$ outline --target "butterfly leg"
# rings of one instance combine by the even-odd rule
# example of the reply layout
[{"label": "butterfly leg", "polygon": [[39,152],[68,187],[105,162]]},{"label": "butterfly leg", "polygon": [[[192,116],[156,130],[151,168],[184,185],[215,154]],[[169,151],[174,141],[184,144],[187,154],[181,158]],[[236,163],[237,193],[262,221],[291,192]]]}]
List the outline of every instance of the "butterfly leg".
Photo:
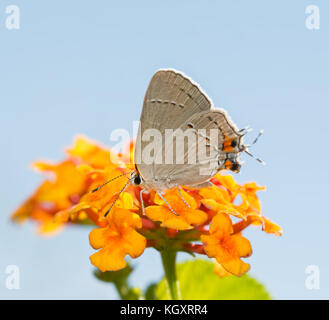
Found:
[{"label": "butterfly leg", "polygon": [[178,185],[176,185],[178,192],[182,200],[186,205],[189,209],[190,207],[190,206],[185,200]]},{"label": "butterfly leg", "polygon": [[162,193],[160,192],[158,192],[158,193],[161,198],[166,204],[171,211],[171,212],[177,216],[179,216],[173,209],[164,197]]},{"label": "butterfly leg", "polygon": [[140,201],[142,210],[142,214],[145,215],[145,209],[143,200],[143,196],[142,196],[145,190],[146,189],[142,189],[140,192]]}]

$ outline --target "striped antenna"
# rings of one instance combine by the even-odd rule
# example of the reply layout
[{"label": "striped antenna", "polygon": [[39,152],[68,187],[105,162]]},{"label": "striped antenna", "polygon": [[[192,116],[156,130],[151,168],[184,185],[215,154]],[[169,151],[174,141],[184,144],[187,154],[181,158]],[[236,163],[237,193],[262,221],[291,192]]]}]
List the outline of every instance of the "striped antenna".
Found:
[{"label": "striped antenna", "polygon": [[263,134],[264,132],[264,130],[260,130],[257,136],[254,140],[251,145],[254,145]]},{"label": "striped antenna", "polygon": [[243,151],[253,158],[259,162],[263,165],[267,164],[261,159],[256,157],[252,154],[247,150],[247,149]]},{"label": "striped antenna", "polygon": [[99,190],[109,183],[117,179],[130,173],[130,172],[126,173],[125,173],[118,176],[106,182],[90,192],[91,193],[97,192]]},{"label": "striped antenna", "polygon": [[248,148],[255,144],[262,135],[264,132],[264,130],[260,130],[258,134],[254,140],[250,145],[246,145],[245,144],[244,149],[243,151],[247,153],[250,156],[262,164],[265,165],[265,162],[261,159],[256,157],[251,153],[249,152]]},{"label": "striped antenna", "polygon": [[124,186],[120,191],[112,203],[110,207],[107,211],[104,216],[104,218],[108,215],[116,202],[119,198],[122,192],[124,192],[124,191],[127,187],[128,185],[131,181],[131,179],[129,179]]},{"label": "striped antenna", "polygon": [[257,144],[258,139],[263,135],[264,131],[265,130],[260,130],[257,136],[251,144],[247,145],[244,146],[247,148],[248,148],[255,144],[256,142]]}]

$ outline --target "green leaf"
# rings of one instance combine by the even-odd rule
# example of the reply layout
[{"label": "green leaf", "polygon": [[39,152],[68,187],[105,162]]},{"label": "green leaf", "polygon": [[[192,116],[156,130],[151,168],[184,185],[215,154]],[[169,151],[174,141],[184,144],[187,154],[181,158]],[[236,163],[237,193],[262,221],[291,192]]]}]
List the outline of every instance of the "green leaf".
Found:
[{"label": "green leaf", "polygon": [[[247,275],[241,277],[231,276],[221,278],[214,273],[214,264],[209,261],[198,259],[194,259],[177,265],[177,275],[181,292],[182,299],[185,300],[267,300],[272,299],[264,286],[255,279]],[[166,285],[165,279],[162,279],[153,291],[158,299],[164,300],[169,298]]]},{"label": "green leaf", "polygon": [[142,298],[142,294],[140,288],[131,288],[128,283],[128,279],[133,270],[133,269],[129,264],[125,268],[118,271],[110,271],[102,272],[98,269],[94,271],[94,274],[97,279],[101,281],[114,284],[119,294],[121,299],[126,300],[138,300]]}]

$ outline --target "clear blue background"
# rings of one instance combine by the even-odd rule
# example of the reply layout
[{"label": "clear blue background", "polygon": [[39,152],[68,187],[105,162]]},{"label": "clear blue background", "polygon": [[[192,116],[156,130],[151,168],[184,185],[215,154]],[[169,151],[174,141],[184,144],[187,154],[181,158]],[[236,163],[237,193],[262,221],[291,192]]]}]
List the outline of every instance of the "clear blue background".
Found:
[{"label": "clear blue background", "polygon": [[[280,238],[265,234],[258,228],[250,228],[247,233],[255,251],[249,261],[252,266],[251,273],[264,283],[275,299],[301,299],[329,298],[328,211],[328,175],[329,59],[329,5],[327,0],[217,1],[144,1],[68,1],[16,0],[0,2],[0,132],[1,136],[0,231],[0,298],[14,298],[99,299],[118,298],[113,288],[94,279],[88,257],[93,251],[88,244],[88,230],[80,227],[68,228],[58,236],[44,240],[36,235],[34,226],[30,224],[20,227],[9,222],[9,215],[39,184],[42,178],[29,169],[29,164],[37,158],[62,160],[64,147],[70,145],[75,134],[83,133],[94,139],[110,145],[109,137],[112,130],[118,128],[132,129],[132,121],[139,119],[144,94],[152,74],[159,68],[169,67],[183,71],[201,85],[217,106],[226,108],[239,127],[250,125],[256,130],[265,129],[265,134],[252,151],[268,163],[265,167],[248,157],[240,175],[235,178],[240,182],[254,180],[267,187],[267,191],[261,194],[264,214],[284,227],[284,236]],[[141,258],[135,261],[136,271],[132,277],[132,284],[144,287],[148,282],[158,280],[162,275],[159,255],[149,248]],[[21,12],[21,29],[13,32],[5,28],[5,7],[12,4],[19,5]],[[21,268],[21,290],[5,289],[5,267],[13,263]],[[305,7],[314,3],[320,7],[321,30],[308,30],[305,26]],[[305,286],[305,267],[316,264],[320,269],[320,290],[307,290]],[[253,140],[256,131],[247,138]]]}]

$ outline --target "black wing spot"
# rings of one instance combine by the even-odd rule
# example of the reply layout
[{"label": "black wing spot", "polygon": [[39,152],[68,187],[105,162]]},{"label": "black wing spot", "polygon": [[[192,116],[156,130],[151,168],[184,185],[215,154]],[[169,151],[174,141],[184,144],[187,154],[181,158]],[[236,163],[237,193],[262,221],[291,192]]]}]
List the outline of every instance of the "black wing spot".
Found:
[{"label": "black wing spot", "polygon": [[234,162],[231,168],[232,171],[235,172],[239,172],[241,167],[241,165],[239,163],[235,162]]},{"label": "black wing spot", "polygon": [[237,145],[237,141],[236,140],[232,140],[231,145],[234,149]]}]

